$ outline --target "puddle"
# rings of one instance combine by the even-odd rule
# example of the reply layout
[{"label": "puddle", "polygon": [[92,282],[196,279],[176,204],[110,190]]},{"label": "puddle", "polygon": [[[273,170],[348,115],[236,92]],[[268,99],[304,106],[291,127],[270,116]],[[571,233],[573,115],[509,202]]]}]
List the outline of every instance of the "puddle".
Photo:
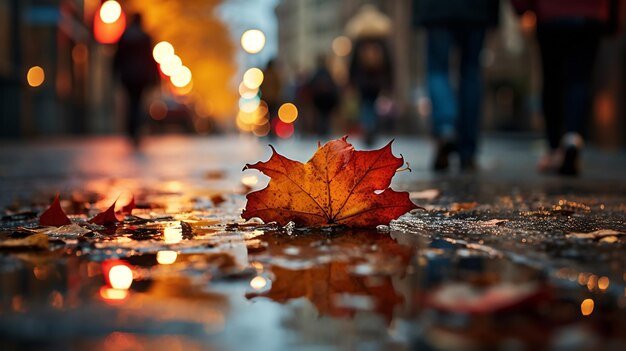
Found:
[{"label": "puddle", "polygon": [[[379,230],[308,230],[242,221],[239,214],[245,200],[242,193],[258,180],[245,178],[245,185],[225,183],[222,172],[206,173],[204,187],[182,182],[139,182],[133,179],[91,183],[62,202],[74,224],[56,229],[37,228],[37,214],[46,207],[37,201],[6,210],[0,222],[0,345],[3,350],[24,349],[36,344],[38,349],[141,350],[249,349],[289,350],[299,348],[343,349],[436,350],[481,349],[605,349],[626,347],[622,331],[626,323],[626,307],[623,197],[570,196],[553,189],[491,189],[470,200],[468,184],[423,184],[424,191],[413,192],[428,210],[416,212]],[[131,188],[138,208],[113,228],[85,224],[86,220],[116,200],[107,194],[129,193]]]}]

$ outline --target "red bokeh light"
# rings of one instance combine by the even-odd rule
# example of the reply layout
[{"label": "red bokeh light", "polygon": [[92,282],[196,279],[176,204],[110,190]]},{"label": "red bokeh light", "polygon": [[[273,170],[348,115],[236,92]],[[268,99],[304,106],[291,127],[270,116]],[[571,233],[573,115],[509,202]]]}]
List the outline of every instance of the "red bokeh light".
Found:
[{"label": "red bokeh light", "polygon": [[114,44],[118,42],[122,35],[126,27],[126,17],[123,11],[115,22],[111,23],[105,23],[100,16],[100,11],[97,11],[95,15],[94,22],[94,36],[97,41],[102,44]]},{"label": "red bokeh light", "polygon": [[275,119],[272,124],[273,124],[273,128],[276,135],[281,138],[286,139],[292,136],[294,132],[294,128],[293,123],[287,123],[283,122],[278,119]]}]

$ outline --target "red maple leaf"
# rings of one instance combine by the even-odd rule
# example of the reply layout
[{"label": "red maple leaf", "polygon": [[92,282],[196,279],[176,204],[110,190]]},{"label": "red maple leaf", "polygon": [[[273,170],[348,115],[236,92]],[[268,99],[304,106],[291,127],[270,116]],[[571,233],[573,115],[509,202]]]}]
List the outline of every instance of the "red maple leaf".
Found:
[{"label": "red maple leaf", "polygon": [[346,141],[347,137],[321,145],[311,159],[305,164],[280,156],[272,146],[272,157],[266,162],[258,162],[252,165],[248,164],[244,169],[257,169],[271,178],[267,188],[247,194],[247,205],[241,216],[245,219],[257,217],[267,222],[274,221],[282,225],[292,221],[297,225],[308,226],[346,225],[353,227],[373,227],[386,224],[418,206],[412,203],[407,192],[397,192],[389,188],[390,182],[396,171],[404,162],[402,157],[395,157],[391,151],[391,142],[379,150],[365,151],[357,151]]},{"label": "red maple leaf", "polygon": [[115,207],[117,199],[108,209],[98,214],[94,217],[88,221],[89,223],[101,225],[105,226],[117,223],[119,221],[115,215]]},{"label": "red maple leaf", "polygon": [[136,208],[136,205],[134,195],[130,198],[132,199],[126,205],[122,207],[121,212],[121,213],[131,215],[134,208]]},{"label": "red maple leaf", "polygon": [[40,225],[45,226],[61,226],[71,224],[71,222],[63,210],[60,204],[59,195],[57,195],[52,203],[48,209],[40,216],[39,221]]}]

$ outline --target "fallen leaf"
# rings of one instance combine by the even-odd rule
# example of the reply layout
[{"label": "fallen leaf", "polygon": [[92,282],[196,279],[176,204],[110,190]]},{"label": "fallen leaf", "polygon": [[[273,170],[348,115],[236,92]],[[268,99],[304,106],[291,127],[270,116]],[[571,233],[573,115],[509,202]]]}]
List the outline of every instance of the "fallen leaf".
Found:
[{"label": "fallen leaf", "polygon": [[59,199],[59,195],[57,195],[54,200],[50,206],[40,217],[39,221],[40,225],[45,226],[61,226],[71,224],[71,222],[61,207]]},{"label": "fallen leaf", "polygon": [[427,190],[412,192],[409,193],[410,198],[415,199],[428,200],[432,200],[436,198],[440,195],[440,191],[437,189],[427,189]]},{"label": "fallen leaf", "polygon": [[87,222],[89,222],[89,223],[101,225],[105,226],[117,223],[119,221],[115,215],[115,209],[116,201],[112,202],[114,203],[105,211],[100,213]]},{"label": "fallen leaf", "polygon": [[124,214],[132,215],[132,210],[136,207],[134,195],[133,195],[130,200],[129,203],[122,207],[121,212]]},{"label": "fallen leaf", "polygon": [[475,208],[479,204],[476,202],[463,202],[461,203],[453,203],[450,208],[450,211],[457,211],[470,210]]},{"label": "fallen leaf", "polygon": [[393,156],[391,149],[391,142],[379,150],[365,151],[357,151],[346,141],[347,137],[321,145],[311,159],[306,164],[291,160],[281,155],[272,147],[272,157],[266,162],[258,162],[252,165],[248,164],[244,169],[257,169],[271,178],[266,188],[248,194],[246,207],[242,214],[243,218],[248,220],[256,216],[266,222],[276,222],[283,226],[291,221],[300,226],[316,226],[345,225],[353,227],[374,227],[384,225],[413,209],[420,208],[411,202],[407,192],[397,192],[389,188],[390,182],[396,171],[403,163],[403,158]]},{"label": "fallen leaf", "polygon": [[39,233],[41,234],[36,234],[20,239],[12,239],[0,241],[0,249],[19,249],[28,248],[43,249],[47,249],[48,245],[48,236],[45,234]]},{"label": "fallen leaf", "polygon": [[594,240],[612,236],[617,237],[617,236],[626,235],[626,232],[621,232],[609,229],[602,229],[591,232],[586,233],[576,232],[572,232],[565,235],[570,238],[583,239],[590,239]]},{"label": "fallen leaf", "polygon": [[487,227],[497,226],[502,223],[509,221],[505,219],[492,219],[490,220],[482,221],[478,221],[479,225]]}]

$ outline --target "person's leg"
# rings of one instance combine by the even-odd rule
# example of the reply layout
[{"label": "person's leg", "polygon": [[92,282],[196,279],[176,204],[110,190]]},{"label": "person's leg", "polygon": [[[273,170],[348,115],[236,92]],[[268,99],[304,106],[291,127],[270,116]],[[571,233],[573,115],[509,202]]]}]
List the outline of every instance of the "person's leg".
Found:
[{"label": "person's leg", "polygon": [[483,44],[486,30],[482,28],[462,29],[456,34],[461,52],[461,59],[459,93],[459,117],[457,120],[457,136],[460,159],[462,169],[470,169],[474,167],[474,159],[477,147],[481,118],[483,89],[481,68],[479,59]]},{"label": "person's leg", "polygon": [[449,56],[453,40],[451,30],[444,28],[429,28],[427,34],[427,83],[432,106],[432,121],[433,135],[437,138],[453,138],[455,133],[455,121],[457,114],[457,105],[454,91],[450,81],[449,70]]},{"label": "person's leg", "polygon": [[578,172],[578,155],[583,145],[583,138],[586,133],[588,119],[591,112],[592,91],[591,87],[592,75],[595,59],[601,35],[600,28],[593,24],[589,24],[574,28],[570,32],[570,36],[577,39],[569,41],[567,53],[563,66],[565,70],[564,109],[563,133],[559,140],[564,151],[564,157],[558,173],[575,176]]},{"label": "person's leg", "polygon": [[375,107],[376,96],[372,96],[368,94],[362,94],[361,97],[360,111],[361,123],[365,133],[365,142],[367,146],[371,146],[374,142],[377,123],[377,113]]},{"label": "person's leg", "polygon": [[450,154],[455,148],[454,144],[456,136],[455,127],[455,122],[457,115],[457,106],[456,97],[450,82],[449,69],[449,56],[453,41],[452,32],[448,29],[440,27],[438,28],[430,28],[427,32],[427,82],[432,108],[432,132],[437,142],[436,148],[437,148],[433,164],[433,169],[437,171],[447,170],[448,166],[448,158]]},{"label": "person's leg", "polygon": [[556,151],[559,147],[562,130],[563,110],[564,99],[563,96],[563,60],[566,55],[564,43],[567,39],[567,33],[558,28],[539,26],[537,30],[537,37],[541,54],[543,84],[542,91],[542,102],[546,133],[549,147],[552,152]]},{"label": "person's leg", "polygon": [[128,87],[127,92],[128,98],[127,121],[127,132],[129,137],[135,146],[139,146],[139,133],[141,117],[141,103],[142,89],[135,87]]}]

